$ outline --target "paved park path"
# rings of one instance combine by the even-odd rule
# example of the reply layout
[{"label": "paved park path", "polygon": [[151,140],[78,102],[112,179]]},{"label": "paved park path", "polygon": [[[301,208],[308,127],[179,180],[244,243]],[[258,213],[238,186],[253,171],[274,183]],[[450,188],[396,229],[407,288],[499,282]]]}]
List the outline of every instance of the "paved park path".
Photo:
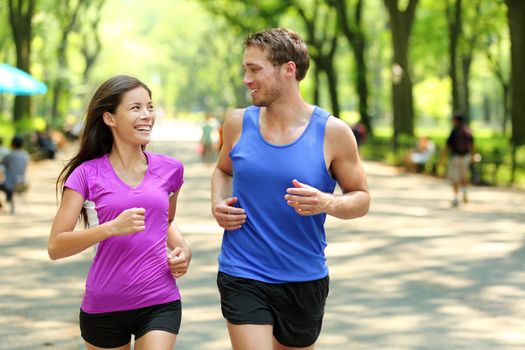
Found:
[{"label": "paved park path", "polygon": [[[404,174],[391,167],[365,162],[372,199],[369,216],[349,221],[328,218],[327,225],[329,244],[327,251],[331,275],[331,287],[323,329],[317,349],[374,350],[425,350],[436,349],[502,350],[525,349],[525,193],[518,191],[499,188],[478,187],[471,189],[471,202],[456,209],[450,207],[451,188],[444,180],[416,174]],[[56,160],[29,164],[30,191],[24,196],[17,199],[18,211],[15,215],[0,214],[0,350],[33,350],[40,349],[83,350],[78,328],[78,309],[91,256],[91,250],[64,260],[52,262],[47,257],[46,244],[51,222],[56,209],[54,182],[71,149],[65,149]],[[176,219],[194,253],[189,275],[179,281],[183,296],[183,323],[177,343],[177,350],[229,350],[229,341],[220,310],[215,280],[221,232],[210,214],[209,195],[211,167],[200,163],[195,150],[199,129],[178,123],[165,121],[163,127],[158,127],[150,150],[174,155],[186,164],[186,181],[182,190]]]}]

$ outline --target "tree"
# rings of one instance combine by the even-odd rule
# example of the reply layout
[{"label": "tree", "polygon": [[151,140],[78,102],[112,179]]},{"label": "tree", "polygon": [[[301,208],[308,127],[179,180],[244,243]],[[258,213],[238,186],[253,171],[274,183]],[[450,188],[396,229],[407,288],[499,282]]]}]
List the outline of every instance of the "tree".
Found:
[{"label": "tree", "polygon": [[[6,21],[1,21],[0,24],[0,62],[7,62],[10,49],[9,45],[11,37],[11,33]],[[4,4],[5,0],[0,0],[0,18],[8,18],[7,8]]]},{"label": "tree", "polygon": [[522,62],[525,62],[525,26],[522,24],[525,23],[525,2],[521,0],[505,0],[508,8],[508,14],[510,31],[511,47],[511,107],[512,134],[511,139],[513,148],[512,155],[512,172],[511,181],[514,181],[516,165],[516,148],[525,144],[525,86],[522,81],[525,81],[525,67]]},{"label": "tree", "polygon": [[218,1],[210,2],[203,0],[203,4],[211,13],[219,15],[227,21],[231,26],[239,28],[240,33],[245,34],[262,29],[260,28],[279,27],[282,16],[290,9],[295,9],[306,28],[306,35],[305,40],[308,45],[311,58],[315,63],[312,69],[315,82],[314,87],[314,104],[319,102],[319,82],[320,72],[326,73],[330,98],[334,115],[339,116],[339,104],[337,96],[337,77],[333,63],[337,46],[337,29],[335,21],[330,18],[330,9],[325,7],[322,9],[326,10],[324,18],[320,18],[321,4],[320,0],[306,1],[291,0],[283,1],[268,0],[262,1],[251,0],[247,1],[241,0]]},{"label": "tree", "polygon": [[217,54],[210,57],[216,57],[224,63],[221,72],[227,76],[222,77],[229,82],[231,92],[221,86],[221,93],[229,93],[235,106],[240,106],[248,103],[246,96],[246,89],[243,85],[240,76],[240,58],[242,58],[243,42],[238,40],[245,37],[251,32],[257,31],[263,28],[275,27],[279,26],[279,20],[283,13],[290,7],[289,1],[283,1],[265,0],[256,2],[253,0],[219,0],[213,1],[201,0],[203,7],[212,15],[220,18],[225,23],[217,28],[209,30],[221,31],[225,33],[222,38],[223,42],[218,42],[217,45],[223,44],[229,46],[226,53],[218,47],[207,47],[208,51],[213,50]]},{"label": "tree", "polygon": [[342,32],[348,41],[352,49],[355,62],[355,82],[356,90],[359,96],[359,102],[360,120],[365,126],[369,134],[373,135],[373,128],[368,111],[368,100],[369,90],[367,80],[367,66],[365,56],[365,51],[367,42],[363,27],[362,20],[363,0],[357,0],[353,9],[353,15],[348,9],[347,4],[347,0],[328,0],[336,9],[338,14],[338,18]]},{"label": "tree", "polygon": [[51,120],[54,124],[64,116],[66,108],[63,110],[60,109],[61,101],[64,96],[65,87],[68,83],[69,67],[67,57],[69,42],[69,36],[76,28],[80,10],[89,1],[83,0],[76,0],[76,2],[64,1],[57,2],[55,12],[57,21],[58,21],[61,32],[61,36],[58,47],[56,52],[57,54],[58,73],[52,89],[53,93],[52,97],[51,116]]},{"label": "tree", "polygon": [[449,44],[449,73],[451,81],[452,107],[452,112],[458,111],[462,109],[460,96],[459,95],[458,82],[457,61],[458,53],[457,53],[460,34],[461,34],[461,0],[455,0],[454,7],[452,8],[448,0],[446,2],[446,15],[448,24]]},{"label": "tree", "polygon": [[481,27],[482,23],[479,19],[481,16],[481,0],[477,0],[476,2],[472,1],[468,3],[469,5],[464,10],[466,19],[463,34],[464,32],[462,43],[461,62],[462,74],[463,78],[461,83],[463,98],[463,109],[468,120],[471,117],[470,108],[470,90],[469,86],[471,65],[474,51],[477,45],[482,28]]},{"label": "tree", "polygon": [[[325,8],[324,16],[320,17],[321,13],[319,0],[314,0],[313,6],[304,6],[296,1],[289,2],[296,9],[306,28],[306,36],[305,40],[310,48],[310,57],[316,63],[314,75],[314,104],[320,104],[319,81],[319,72],[324,72],[327,78],[329,95],[331,102],[332,114],[339,118],[340,112],[337,89],[338,86],[337,77],[334,66],[334,57],[337,49],[338,33],[337,21],[334,20],[335,17],[330,8]],[[313,10],[308,13],[307,12],[309,7]]]},{"label": "tree", "polygon": [[483,51],[487,59],[489,68],[494,75],[501,88],[501,102],[502,106],[501,113],[501,129],[506,135],[509,118],[510,96],[510,53],[507,49],[509,37],[508,30],[503,31],[501,29],[505,23],[507,30],[508,28],[507,22],[506,7],[502,2],[496,2],[492,3],[484,3],[487,9],[485,25],[487,29],[483,34]]},{"label": "tree", "polygon": [[[10,43],[11,35],[10,29],[6,21],[0,21],[0,62],[8,62],[11,51],[11,47]],[[0,94],[0,120],[5,111],[7,107],[5,94]],[[0,0],[0,18],[8,18],[7,7],[4,0]]]},{"label": "tree", "polygon": [[393,45],[393,59],[392,66],[393,82],[394,140],[394,148],[397,148],[399,135],[404,134],[412,136],[414,133],[414,114],[412,86],[408,56],[410,35],[415,15],[416,7],[419,0],[409,0],[405,10],[399,8],[398,0],[384,0],[390,19],[390,27]]},{"label": "tree", "polygon": [[[15,45],[16,59],[16,66],[23,71],[30,73],[30,58],[31,50],[32,28],[32,20],[35,9],[35,0],[8,0],[9,20]],[[14,104],[13,120],[17,122],[24,118],[31,118],[31,105],[29,96],[16,96]]]},{"label": "tree", "polygon": [[481,0],[471,1],[465,6],[462,5],[462,0],[455,0],[452,7],[447,0],[446,5],[446,13],[449,30],[449,68],[452,90],[452,113],[462,111],[468,120],[470,117],[470,91],[469,87],[470,71],[474,50],[478,42],[478,39],[482,31],[480,18],[481,14]]},{"label": "tree", "polygon": [[88,82],[90,73],[102,48],[99,31],[99,27],[101,16],[101,11],[106,0],[92,0],[92,6],[84,9],[83,19],[80,25],[81,47],[82,56],[84,57],[85,64],[82,76],[85,84]]}]

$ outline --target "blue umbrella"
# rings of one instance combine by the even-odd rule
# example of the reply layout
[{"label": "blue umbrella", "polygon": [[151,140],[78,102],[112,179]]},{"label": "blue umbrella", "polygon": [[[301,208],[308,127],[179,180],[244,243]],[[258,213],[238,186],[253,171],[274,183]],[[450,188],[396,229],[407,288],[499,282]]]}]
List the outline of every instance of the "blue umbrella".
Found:
[{"label": "blue umbrella", "polygon": [[19,69],[7,64],[0,64],[0,93],[9,93],[17,95],[26,95],[45,94],[47,91],[47,85],[37,80],[27,73]]}]

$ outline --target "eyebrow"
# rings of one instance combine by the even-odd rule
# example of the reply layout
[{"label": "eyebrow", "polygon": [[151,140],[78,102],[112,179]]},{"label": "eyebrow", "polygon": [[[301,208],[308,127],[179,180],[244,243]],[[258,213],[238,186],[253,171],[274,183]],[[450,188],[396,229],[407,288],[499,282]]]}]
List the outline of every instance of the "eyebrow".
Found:
[{"label": "eyebrow", "polygon": [[[128,108],[131,108],[138,105],[139,106],[143,105],[142,104],[141,102],[132,102],[127,105]],[[152,102],[151,100],[147,102],[146,105],[151,105],[153,104],[153,100]]]},{"label": "eyebrow", "polygon": [[248,63],[240,65],[243,67],[241,68],[248,67],[252,67],[250,68],[257,67],[259,68],[262,67],[261,65],[254,63]]}]

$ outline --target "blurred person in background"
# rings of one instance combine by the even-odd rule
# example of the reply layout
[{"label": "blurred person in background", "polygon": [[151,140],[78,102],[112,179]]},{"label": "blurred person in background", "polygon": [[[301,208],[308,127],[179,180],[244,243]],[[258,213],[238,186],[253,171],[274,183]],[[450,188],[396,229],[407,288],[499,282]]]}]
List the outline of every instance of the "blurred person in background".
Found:
[{"label": "blurred person in background", "polygon": [[[16,136],[12,138],[11,146],[11,150],[8,154],[4,156],[0,163],[3,168],[3,181],[0,185],[0,191],[5,192],[7,202],[10,206],[10,213],[15,214],[15,204],[13,199],[13,195],[17,190],[23,192],[27,188],[26,175],[26,171],[29,160],[29,155],[23,148],[23,138]],[[0,202],[0,206],[2,206],[1,201]]]},{"label": "blurred person in background", "polygon": [[214,162],[216,157],[216,151],[217,147],[216,144],[218,128],[218,123],[216,119],[212,117],[211,113],[206,113],[204,119],[202,127],[202,132],[200,141],[201,145],[200,146],[201,158],[204,163],[210,164]]},{"label": "blurred person in background", "polygon": [[459,206],[459,191],[462,195],[462,200],[465,204],[469,201],[467,188],[470,182],[470,165],[473,159],[475,152],[474,138],[470,129],[466,123],[464,114],[459,113],[454,115],[452,119],[453,127],[449,135],[445,146],[440,157],[440,164],[444,164],[444,159],[448,154],[449,158],[447,169],[447,177],[451,182],[454,196],[452,202],[453,207]]}]

